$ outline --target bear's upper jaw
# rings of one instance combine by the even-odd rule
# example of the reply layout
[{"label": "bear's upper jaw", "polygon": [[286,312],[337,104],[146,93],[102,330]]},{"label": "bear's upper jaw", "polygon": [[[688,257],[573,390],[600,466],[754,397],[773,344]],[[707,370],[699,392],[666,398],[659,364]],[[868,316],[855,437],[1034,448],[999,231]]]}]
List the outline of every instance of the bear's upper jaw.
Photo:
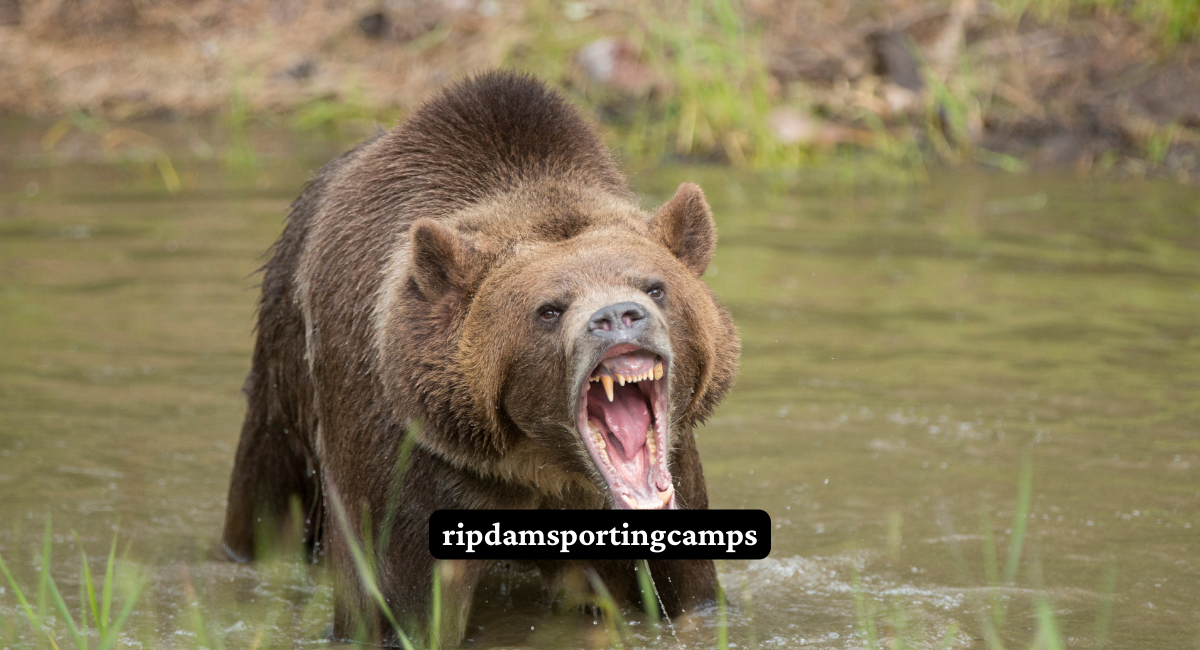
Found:
[{"label": "bear's upper jaw", "polygon": [[658,354],[627,344],[613,347],[592,371],[582,389],[583,397],[578,420],[580,434],[593,460],[611,491],[616,507],[623,509],[673,509],[675,505],[672,477],[667,467],[667,365]]}]

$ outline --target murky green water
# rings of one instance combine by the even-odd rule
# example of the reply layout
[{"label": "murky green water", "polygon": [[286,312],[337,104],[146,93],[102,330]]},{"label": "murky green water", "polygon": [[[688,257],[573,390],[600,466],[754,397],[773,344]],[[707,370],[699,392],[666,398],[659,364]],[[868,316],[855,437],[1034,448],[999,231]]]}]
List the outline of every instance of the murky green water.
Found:
[{"label": "murky green water", "polygon": [[[739,383],[716,418],[698,433],[713,506],[764,508],[776,524],[770,559],[723,566],[732,648],[862,647],[870,634],[886,648],[899,636],[912,647],[937,647],[953,625],[956,647],[981,647],[993,598],[1005,612],[999,633],[1008,647],[1030,647],[1043,595],[1068,646],[1193,647],[1200,643],[1200,191],[1175,185],[951,172],[910,188],[855,189],[803,184],[788,191],[719,170],[665,170],[639,172],[633,180],[649,201],[665,199],[681,179],[702,181],[716,212],[722,240],[708,279],[736,315],[745,347]],[[36,132],[5,130],[0,171],[0,554],[34,593],[45,515],[53,515],[55,576],[71,604],[79,591],[77,531],[94,563],[102,561],[116,527],[127,566],[146,571],[148,589],[133,615],[127,638],[152,647],[321,643],[332,612],[328,576],[293,562],[241,568],[219,560],[215,550],[244,402],[238,391],[248,367],[257,269],[302,181],[337,145],[259,142],[261,169],[229,173],[215,162],[176,162],[184,192],[168,196],[154,162],[46,164]],[[495,580],[471,625],[468,646],[604,646],[608,637],[589,615],[548,616],[528,579]],[[990,589],[982,517],[990,518],[1000,576],[1005,573],[1022,454],[1033,462],[1032,509],[1014,583]],[[688,645],[713,648],[717,614],[710,611],[670,631]],[[31,638],[8,586],[0,594],[0,639]],[[164,134],[203,154],[203,136],[175,127]],[[632,627],[637,644],[649,639],[645,622]]]}]

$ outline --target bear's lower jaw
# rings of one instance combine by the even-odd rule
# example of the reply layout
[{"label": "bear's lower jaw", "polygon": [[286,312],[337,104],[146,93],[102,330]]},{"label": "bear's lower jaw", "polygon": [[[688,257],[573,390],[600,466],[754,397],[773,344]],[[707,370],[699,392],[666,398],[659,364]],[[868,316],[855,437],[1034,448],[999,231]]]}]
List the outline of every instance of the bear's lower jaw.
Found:
[{"label": "bear's lower jaw", "polygon": [[611,493],[615,507],[621,509],[671,509],[675,507],[674,488],[667,464],[667,380],[664,359],[644,349],[614,350],[622,354],[608,354],[590,374],[582,389],[578,429],[588,451]]}]

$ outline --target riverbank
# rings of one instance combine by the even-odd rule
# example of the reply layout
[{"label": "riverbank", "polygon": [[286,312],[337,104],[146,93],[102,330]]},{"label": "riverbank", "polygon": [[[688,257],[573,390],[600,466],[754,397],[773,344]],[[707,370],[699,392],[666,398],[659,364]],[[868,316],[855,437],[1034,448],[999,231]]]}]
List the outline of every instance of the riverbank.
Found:
[{"label": "riverbank", "polygon": [[511,65],[545,76],[591,110],[630,159],[712,160],[750,168],[804,168],[846,153],[866,152],[886,166],[918,171],[929,162],[973,162],[1010,170],[1070,166],[1082,174],[1167,175],[1192,184],[1200,177],[1200,48],[1194,40],[1200,3],[1193,0],[1151,0],[1129,10],[1111,0],[1079,1],[1070,12],[1050,0],[813,2],[708,0],[687,5],[619,0],[576,2],[486,0],[404,1],[198,0],[157,4],[127,0],[0,0],[0,111],[51,123],[41,141],[49,154],[73,131],[100,133],[111,149],[153,146],[141,129],[112,130],[131,123],[204,119],[225,124],[235,145],[238,129],[252,122],[305,130],[361,131],[376,122],[390,124],[443,84],[474,70]]}]

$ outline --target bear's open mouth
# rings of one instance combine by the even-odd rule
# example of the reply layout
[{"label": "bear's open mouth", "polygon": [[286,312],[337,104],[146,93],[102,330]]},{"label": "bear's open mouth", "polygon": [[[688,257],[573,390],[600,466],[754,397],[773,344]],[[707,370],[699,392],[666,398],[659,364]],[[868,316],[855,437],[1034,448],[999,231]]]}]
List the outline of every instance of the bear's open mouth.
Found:
[{"label": "bear's open mouth", "polygon": [[633,345],[624,344],[612,347],[591,372],[583,386],[578,421],[579,432],[611,492],[617,509],[673,509],[675,505],[672,477],[667,467],[667,365],[659,355]]}]

